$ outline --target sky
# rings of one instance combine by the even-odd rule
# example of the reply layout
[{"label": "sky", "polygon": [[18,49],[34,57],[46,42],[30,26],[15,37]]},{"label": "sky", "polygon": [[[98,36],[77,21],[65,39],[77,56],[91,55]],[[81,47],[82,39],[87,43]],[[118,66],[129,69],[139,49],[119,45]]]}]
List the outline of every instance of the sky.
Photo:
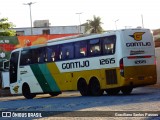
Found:
[{"label": "sky", "polygon": [[[160,28],[160,1],[158,0],[0,0],[0,18],[7,17],[9,21],[16,25],[17,28],[22,27],[30,27],[30,17],[29,6],[23,4],[31,2],[35,3],[31,5],[32,17],[32,21],[39,20],[49,20],[51,26],[58,26],[79,25],[80,23],[84,23],[89,19],[93,19],[94,15],[101,18],[102,26],[104,30],[111,30],[129,28],[134,28],[139,26],[143,26],[146,28],[152,29],[156,29]],[[82,13],[80,14],[75,14],[77,13]],[[80,16],[80,20],[79,22],[79,18]],[[142,23],[142,19],[143,17],[143,21]]]}]

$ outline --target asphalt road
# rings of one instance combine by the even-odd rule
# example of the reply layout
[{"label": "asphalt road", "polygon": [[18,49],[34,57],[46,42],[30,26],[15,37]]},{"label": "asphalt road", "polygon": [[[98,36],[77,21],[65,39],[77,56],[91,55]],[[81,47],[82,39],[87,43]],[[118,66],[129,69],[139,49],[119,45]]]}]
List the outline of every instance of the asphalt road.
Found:
[{"label": "asphalt road", "polygon": [[[137,88],[133,90],[132,94],[126,96],[121,94],[114,96],[109,96],[105,93],[103,96],[95,97],[83,97],[76,91],[64,92],[60,95],[56,97],[50,97],[48,94],[44,95],[38,95],[36,98],[32,99],[26,99],[22,96],[2,97],[0,97],[0,108],[1,114],[0,118],[2,116],[2,112],[11,112],[11,117],[15,117],[13,118],[16,119],[23,117],[31,117],[30,113],[27,112],[35,113],[37,115],[33,115],[33,117],[41,119],[49,119],[51,115],[53,119],[59,119],[63,118],[68,119],[85,119],[86,117],[90,119],[94,119],[96,116],[96,119],[107,119],[111,117],[113,119],[124,119],[128,120],[128,118],[131,119],[148,119],[159,120],[160,118],[160,88],[148,87],[140,87],[142,88]],[[12,113],[15,112],[15,114]],[[156,116],[159,115],[159,117]],[[21,114],[24,113],[26,114]],[[43,118],[40,117],[42,116]],[[6,119],[8,118],[3,118]]]}]

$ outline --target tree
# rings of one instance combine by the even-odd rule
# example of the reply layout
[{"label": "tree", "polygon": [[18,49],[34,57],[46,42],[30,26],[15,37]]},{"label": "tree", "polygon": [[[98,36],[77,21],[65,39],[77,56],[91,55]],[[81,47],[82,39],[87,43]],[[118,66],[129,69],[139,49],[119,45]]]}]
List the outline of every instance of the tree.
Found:
[{"label": "tree", "polygon": [[102,29],[101,24],[104,24],[101,22],[101,18],[100,17],[96,17],[94,14],[93,19],[94,20],[87,20],[87,23],[85,25],[85,32],[94,33],[102,33],[103,31],[103,27]]},{"label": "tree", "polygon": [[0,20],[0,36],[15,36],[16,35],[16,31],[14,30],[12,30],[10,29],[16,26],[11,22],[8,22],[8,18],[3,18],[1,19]]}]

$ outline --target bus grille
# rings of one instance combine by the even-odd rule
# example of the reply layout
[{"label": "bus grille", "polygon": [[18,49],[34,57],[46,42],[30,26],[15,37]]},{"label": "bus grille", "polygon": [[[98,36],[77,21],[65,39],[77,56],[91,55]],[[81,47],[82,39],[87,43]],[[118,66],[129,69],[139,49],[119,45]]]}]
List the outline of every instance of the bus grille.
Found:
[{"label": "bus grille", "polygon": [[113,70],[108,70],[104,71],[106,72],[106,83],[109,84],[117,84],[117,78],[116,69],[111,69]]}]

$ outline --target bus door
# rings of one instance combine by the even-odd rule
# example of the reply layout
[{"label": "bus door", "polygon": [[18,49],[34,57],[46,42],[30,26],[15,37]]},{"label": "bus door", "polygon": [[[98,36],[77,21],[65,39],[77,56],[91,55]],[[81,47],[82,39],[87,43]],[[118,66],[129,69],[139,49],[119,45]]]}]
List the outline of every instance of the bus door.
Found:
[{"label": "bus door", "polygon": [[16,85],[17,81],[18,67],[19,52],[18,50],[17,52],[13,52],[11,55],[10,62],[10,67],[9,72],[10,82],[11,86],[10,84],[10,90],[12,94],[18,93],[18,89],[19,87],[20,86]]}]

